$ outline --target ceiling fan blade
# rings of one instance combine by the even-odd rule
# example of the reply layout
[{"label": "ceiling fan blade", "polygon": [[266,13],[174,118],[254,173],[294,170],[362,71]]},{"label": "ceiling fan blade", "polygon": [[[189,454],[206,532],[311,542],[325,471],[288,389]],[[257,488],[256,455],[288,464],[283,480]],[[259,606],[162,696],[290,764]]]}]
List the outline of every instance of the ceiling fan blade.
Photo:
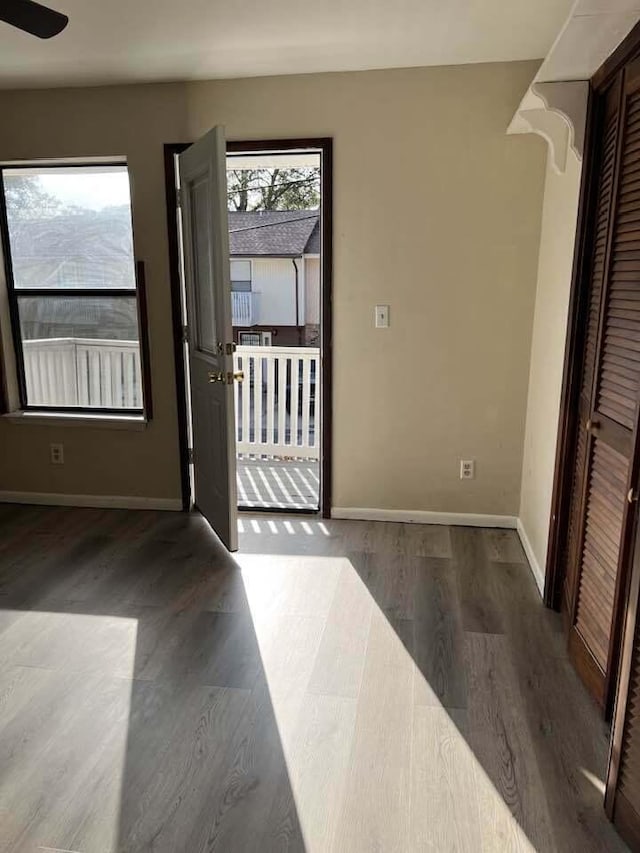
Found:
[{"label": "ceiling fan blade", "polygon": [[0,0],[0,19],[13,26],[42,39],[48,39],[60,33],[68,23],[68,17],[63,14],[31,0]]}]

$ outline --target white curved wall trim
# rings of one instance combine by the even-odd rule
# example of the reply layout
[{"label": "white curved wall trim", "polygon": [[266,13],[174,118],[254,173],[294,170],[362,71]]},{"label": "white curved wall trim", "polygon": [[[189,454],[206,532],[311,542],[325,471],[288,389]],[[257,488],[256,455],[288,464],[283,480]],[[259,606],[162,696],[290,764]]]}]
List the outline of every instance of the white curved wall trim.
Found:
[{"label": "white curved wall trim", "polygon": [[564,174],[566,168],[568,149],[572,149],[580,161],[583,157],[589,84],[587,81],[532,83],[510,125],[507,132],[511,134],[536,133],[548,143],[552,165],[557,174]]},{"label": "white curved wall trim", "polygon": [[640,18],[640,0],[575,0],[571,11],[523,98],[508,128],[508,134],[536,133],[546,140],[549,146],[551,163],[556,174],[565,174],[569,147],[582,161],[586,123],[586,111],[590,79],[623,40]]},{"label": "white curved wall trim", "polygon": [[569,143],[574,152],[581,161],[583,156],[586,125],[586,118],[589,90],[589,83],[585,81],[570,81],[568,82],[533,82],[532,87],[533,91],[542,98],[547,108],[564,120],[570,134]]}]

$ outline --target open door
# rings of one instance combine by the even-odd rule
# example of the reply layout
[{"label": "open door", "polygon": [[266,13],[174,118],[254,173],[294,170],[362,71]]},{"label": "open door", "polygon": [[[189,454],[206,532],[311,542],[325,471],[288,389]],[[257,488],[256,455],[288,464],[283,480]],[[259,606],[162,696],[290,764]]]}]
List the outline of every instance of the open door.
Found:
[{"label": "open door", "polygon": [[216,127],[188,148],[179,158],[180,201],[188,332],[189,369],[191,398],[194,481],[194,503],[229,550],[237,550],[237,513],[233,370],[233,362],[226,178],[226,145],[223,127]]}]

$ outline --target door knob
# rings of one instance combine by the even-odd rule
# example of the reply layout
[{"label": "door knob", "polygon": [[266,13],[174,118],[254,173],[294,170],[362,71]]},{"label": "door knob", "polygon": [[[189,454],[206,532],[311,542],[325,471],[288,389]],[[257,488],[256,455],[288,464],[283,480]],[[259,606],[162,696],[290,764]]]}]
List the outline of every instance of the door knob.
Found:
[{"label": "door knob", "polygon": [[588,419],[586,425],[586,427],[587,431],[591,431],[593,429],[598,429],[600,425],[598,421],[596,420]]},{"label": "door knob", "polygon": [[627,496],[627,500],[629,504],[636,502],[638,499],[638,494],[632,487],[628,492]]},{"label": "door knob", "polygon": [[244,379],[244,371],[240,370],[235,372],[218,372],[212,371],[208,372],[208,379],[209,383],[214,383],[219,382],[223,384],[233,385],[234,380],[241,384]]}]

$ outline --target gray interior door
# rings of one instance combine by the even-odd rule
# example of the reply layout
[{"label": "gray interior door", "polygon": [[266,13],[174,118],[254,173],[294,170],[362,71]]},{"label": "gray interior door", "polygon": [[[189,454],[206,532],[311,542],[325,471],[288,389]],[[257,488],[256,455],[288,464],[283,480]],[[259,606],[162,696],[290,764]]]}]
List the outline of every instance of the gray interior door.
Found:
[{"label": "gray interior door", "polygon": [[189,333],[189,353],[195,504],[230,551],[237,549],[237,514],[233,355],[229,266],[226,167],[226,147],[224,129],[216,126],[179,156],[179,166],[184,272]]}]

